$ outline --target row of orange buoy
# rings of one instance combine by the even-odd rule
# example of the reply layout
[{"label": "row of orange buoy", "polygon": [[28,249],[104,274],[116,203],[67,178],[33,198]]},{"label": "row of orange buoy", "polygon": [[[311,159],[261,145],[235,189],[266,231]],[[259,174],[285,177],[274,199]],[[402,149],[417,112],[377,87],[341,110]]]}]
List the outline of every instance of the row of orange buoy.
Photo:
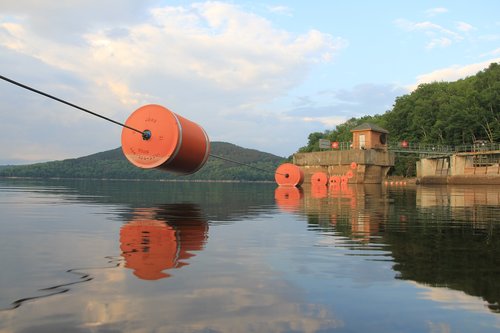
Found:
[{"label": "row of orange buoy", "polygon": [[[276,169],[275,176],[275,180],[278,185],[283,186],[293,186],[297,187],[301,185],[304,181],[304,173],[302,169],[295,165],[291,163],[286,163],[281,165]],[[316,172],[311,175],[311,184],[329,185],[342,184],[347,184],[349,179],[353,178],[354,176],[353,170],[356,170],[358,165],[355,161],[350,164],[350,169],[345,174],[341,175],[333,175],[329,177],[325,172]]]},{"label": "row of orange buoy", "polygon": [[387,186],[406,186],[407,184],[407,182],[405,181],[386,181],[383,183]]},{"label": "row of orange buoy", "polygon": [[344,175],[333,175],[329,177],[328,176],[325,172],[315,172],[311,177],[311,184],[324,185],[334,185],[347,184],[349,180],[350,179],[354,177],[354,174],[352,170],[348,170]]},{"label": "row of orange buoy", "polygon": [[[141,107],[132,113],[126,121],[122,133],[122,150],[127,159],[136,166],[144,169],[156,168],[180,174],[191,174],[200,169],[206,162],[210,154],[210,143],[207,135],[201,126],[159,105],[150,104]],[[291,163],[284,163],[275,170],[275,180],[278,185],[298,187],[304,183],[304,173],[302,169]],[[357,169],[357,162],[352,162],[348,171],[342,175],[333,175],[329,177],[325,172],[317,172],[312,175],[311,184],[333,185],[347,184],[349,179],[354,177],[353,170]],[[138,128],[140,131],[133,131],[128,128]]]}]

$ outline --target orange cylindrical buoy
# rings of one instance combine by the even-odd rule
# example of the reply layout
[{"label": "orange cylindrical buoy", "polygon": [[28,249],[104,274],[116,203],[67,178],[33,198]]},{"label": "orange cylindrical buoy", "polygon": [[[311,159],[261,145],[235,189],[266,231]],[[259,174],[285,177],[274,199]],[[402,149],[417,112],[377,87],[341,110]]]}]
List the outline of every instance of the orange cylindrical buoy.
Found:
[{"label": "orange cylindrical buoy", "polygon": [[326,185],[328,182],[328,177],[326,173],[322,172],[315,172],[311,177],[311,184],[316,185]]},{"label": "orange cylindrical buoy", "polygon": [[297,166],[290,163],[286,163],[281,165],[276,169],[275,174],[275,180],[278,185],[283,186],[299,186],[303,183],[304,179],[304,174],[302,170]]},{"label": "orange cylindrical buoy", "polygon": [[341,177],[337,175],[333,175],[335,176],[330,176],[329,181],[330,185],[332,185],[336,184],[340,185],[341,181]]},{"label": "orange cylindrical buoy", "polygon": [[147,169],[156,168],[180,174],[190,174],[199,170],[208,159],[210,151],[210,143],[207,135],[201,126],[176,114],[163,106],[151,104],[141,107],[132,113],[126,121],[125,125],[146,132],[151,135],[147,136],[124,127],[121,138],[123,153],[130,162],[138,167]]}]

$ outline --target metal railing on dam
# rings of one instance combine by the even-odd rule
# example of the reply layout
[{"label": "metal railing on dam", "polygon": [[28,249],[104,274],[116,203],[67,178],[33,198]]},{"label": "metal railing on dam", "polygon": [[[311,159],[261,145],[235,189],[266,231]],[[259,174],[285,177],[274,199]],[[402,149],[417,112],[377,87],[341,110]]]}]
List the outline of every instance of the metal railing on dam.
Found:
[{"label": "metal railing on dam", "polygon": [[[437,157],[444,156],[448,156],[461,153],[476,154],[489,154],[493,152],[500,152],[500,143],[486,143],[462,145],[454,145],[456,146],[424,143],[410,143],[392,142],[387,145],[387,150],[397,153],[410,154],[416,154],[422,156],[433,156]],[[348,150],[353,149],[352,142],[339,142],[336,148],[330,148],[329,150],[335,151],[336,150]]]}]

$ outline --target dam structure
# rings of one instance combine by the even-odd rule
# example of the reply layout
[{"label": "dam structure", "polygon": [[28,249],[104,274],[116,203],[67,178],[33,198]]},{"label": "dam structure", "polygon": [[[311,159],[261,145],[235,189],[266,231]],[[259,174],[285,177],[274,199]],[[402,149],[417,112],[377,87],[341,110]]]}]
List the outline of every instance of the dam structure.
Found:
[{"label": "dam structure", "polygon": [[353,184],[380,184],[385,179],[390,168],[394,166],[395,158],[395,153],[388,149],[388,131],[376,125],[368,123],[364,123],[351,130],[352,135],[352,143],[345,145],[341,145],[337,142],[331,143],[327,140],[320,141],[320,147],[328,150],[314,152],[300,153],[293,154],[293,163],[301,168],[304,173],[304,184],[311,183],[311,176],[317,172],[324,172],[328,177],[349,175],[347,182]]},{"label": "dam structure", "polygon": [[483,143],[473,145],[464,149],[459,149],[446,155],[439,156],[428,156],[417,161],[417,181],[422,184],[451,184],[490,185],[500,185],[500,144],[496,143]]}]

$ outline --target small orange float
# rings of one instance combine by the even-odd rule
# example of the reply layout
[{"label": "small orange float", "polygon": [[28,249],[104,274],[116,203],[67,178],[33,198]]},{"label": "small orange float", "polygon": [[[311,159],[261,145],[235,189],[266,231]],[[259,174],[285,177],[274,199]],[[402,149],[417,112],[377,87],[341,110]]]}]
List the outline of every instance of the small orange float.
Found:
[{"label": "small orange float", "polygon": [[275,174],[275,180],[278,185],[283,186],[299,186],[303,183],[304,179],[304,175],[302,170],[297,166],[290,163],[286,163],[281,165],[276,169]]},{"label": "small orange float", "polygon": [[311,184],[320,185],[326,185],[328,182],[328,177],[326,173],[322,172],[315,172],[311,177]]},{"label": "small orange float", "polygon": [[352,171],[350,170],[346,172],[346,175],[348,179],[354,178],[352,177],[354,176]]},{"label": "small orange float", "polygon": [[329,179],[329,181],[330,185],[334,185],[335,184],[340,185],[341,181],[341,177],[337,175],[333,176],[332,175]]},{"label": "small orange float", "polygon": [[210,145],[208,137],[201,126],[174,113],[168,109],[159,105],[152,104],[141,107],[132,113],[126,121],[125,125],[142,130],[142,134],[123,127],[121,139],[123,153],[132,164],[138,167],[147,169],[157,168],[180,174],[190,174],[199,170],[205,163],[209,157]]},{"label": "small orange float", "polygon": [[357,163],[356,162],[352,162],[350,165],[350,168],[354,170],[355,169],[357,168]]}]

